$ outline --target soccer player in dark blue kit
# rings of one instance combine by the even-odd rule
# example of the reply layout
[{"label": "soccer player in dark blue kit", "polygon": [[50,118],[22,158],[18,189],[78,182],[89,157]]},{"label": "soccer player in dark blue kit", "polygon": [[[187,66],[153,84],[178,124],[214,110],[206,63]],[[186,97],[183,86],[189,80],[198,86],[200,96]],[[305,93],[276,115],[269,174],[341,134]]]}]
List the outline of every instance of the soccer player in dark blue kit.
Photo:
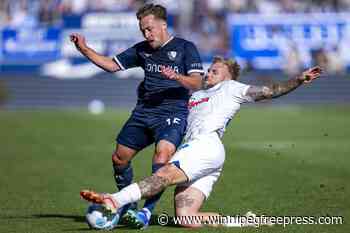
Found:
[{"label": "soccer player in dark blue kit", "polygon": [[[154,173],[168,162],[180,144],[185,131],[188,112],[187,105],[190,95],[189,90],[196,90],[201,89],[203,69],[198,52],[194,44],[181,38],[171,36],[167,28],[167,17],[166,10],[162,5],[147,4],[138,10],[136,15],[139,22],[139,26],[145,40],[135,45],[112,58],[101,55],[86,45],[85,39],[82,35],[75,33],[71,34],[70,38],[80,52],[92,62],[108,72],[115,72],[134,67],[142,67],[145,72],[145,77],[138,87],[138,97],[137,104],[132,113],[117,137],[117,145],[112,157],[115,181],[119,190],[132,183],[133,173],[130,161],[138,152],[151,144],[155,143],[155,150],[153,158],[152,172]],[[137,212],[128,210],[128,220],[138,220],[134,227],[144,227],[148,226],[152,211],[160,196],[159,195],[145,201],[144,208]],[[179,74],[176,80],[170,80],[161,75],[161,70],[168,66]]]}]

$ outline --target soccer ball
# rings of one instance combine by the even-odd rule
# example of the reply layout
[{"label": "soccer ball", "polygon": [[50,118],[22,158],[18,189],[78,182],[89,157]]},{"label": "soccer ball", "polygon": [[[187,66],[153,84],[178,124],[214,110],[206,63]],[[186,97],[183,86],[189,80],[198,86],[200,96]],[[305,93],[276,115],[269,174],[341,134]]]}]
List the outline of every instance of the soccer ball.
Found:
[{"label": "soccer ball", "polygon": [[114,214],[112,213],[108,210],[102,205],[98,204],[91,204],[88,208],[86,215],[86,219],[89,226],[94,229],[103,229],[110,230],[116,227],[118,223],[119,219],[119,215],[118,213]]}]

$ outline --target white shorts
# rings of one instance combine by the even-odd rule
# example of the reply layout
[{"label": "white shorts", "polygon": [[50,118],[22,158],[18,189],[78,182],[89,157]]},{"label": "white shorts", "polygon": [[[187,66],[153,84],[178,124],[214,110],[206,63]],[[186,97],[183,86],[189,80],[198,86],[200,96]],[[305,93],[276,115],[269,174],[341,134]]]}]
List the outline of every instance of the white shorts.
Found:
[{"label": "white shorts", "polygon": [[213,131],[213,133],[198,136],[194,139],[184,144],[182,144],[169,162],[172,163],[178,167],[184,172],[188,179],[188,182],[179,185],[194,187],[198,189],[208,198],[214,184],[219,177],[224,163],[225,157],[225,152],[224,147],[217,133]]}]

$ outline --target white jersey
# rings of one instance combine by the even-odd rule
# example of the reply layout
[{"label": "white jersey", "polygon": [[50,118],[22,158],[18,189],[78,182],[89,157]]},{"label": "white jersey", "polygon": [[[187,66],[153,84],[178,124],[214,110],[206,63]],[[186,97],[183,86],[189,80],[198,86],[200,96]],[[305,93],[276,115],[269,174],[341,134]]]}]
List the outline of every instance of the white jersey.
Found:
[{"label": "white jersey", "polygon": [[217,132],[221,138],[227,125],[234,116],[239,110],[242,103],[254,101],[253,99],[245,94],[250,86],[233,80],[221,82],[211,88],[194,92],[191,97],[189,103],[189,112],[187,129],[184,139],[186,141],[192,140],[201,134],[208,134],[212,132]]}]

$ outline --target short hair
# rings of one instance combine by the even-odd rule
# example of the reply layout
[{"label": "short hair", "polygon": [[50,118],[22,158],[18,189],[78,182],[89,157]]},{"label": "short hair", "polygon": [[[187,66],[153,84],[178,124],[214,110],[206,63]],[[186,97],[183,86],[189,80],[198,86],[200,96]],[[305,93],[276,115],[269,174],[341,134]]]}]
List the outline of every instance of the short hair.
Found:
[{"label": "short hair", "polygon": [[167,12],[166,8],[158,4],[157,5],[150,3],[152,4],[146,4],[137,11],[136,15],[138,20],[140,20],[144,17],[149,16],[147,15],[152,15],[156,17],[158,19],[164,20],[166,23],[167,19]]},{"label": "short hair", "polygon": [[227,66],[229,72],[232,80],[238,80],[238,78],[240,74],[240,69],[241,69],[239,64],[233,59],[226,59],[220,56],[215,56],[213,59],[212,63],[214,64],[217,63],[222,63]]}]

